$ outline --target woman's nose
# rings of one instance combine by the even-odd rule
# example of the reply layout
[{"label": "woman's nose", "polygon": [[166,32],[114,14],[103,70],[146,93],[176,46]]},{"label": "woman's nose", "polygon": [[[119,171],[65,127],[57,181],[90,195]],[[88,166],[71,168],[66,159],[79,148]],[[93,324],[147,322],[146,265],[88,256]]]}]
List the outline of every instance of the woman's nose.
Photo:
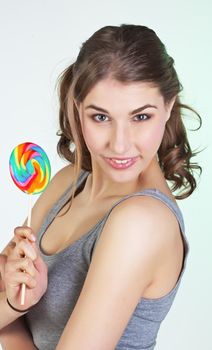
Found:
[{"label": "woman's nose", "polygon": [[131,146],[130,136],[129,127],[125,126],[126,127],[116,127],[112,132],[111,138],[110,141],[110,148],[114,155],[127,155],[127,153]]}]

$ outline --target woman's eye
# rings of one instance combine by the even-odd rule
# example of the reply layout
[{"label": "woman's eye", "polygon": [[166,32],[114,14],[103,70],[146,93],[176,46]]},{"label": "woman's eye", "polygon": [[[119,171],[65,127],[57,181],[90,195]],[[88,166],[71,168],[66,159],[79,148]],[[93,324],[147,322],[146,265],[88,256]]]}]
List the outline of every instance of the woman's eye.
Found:
[{"label": "woman's eye", "polygon": [[98,122],[103,122],[107,119],[105,118],[109,118],[108,117],[102,114],[95,114],[97,115],[93,115],[94,120]]},{"label": "woman's eye", "polygon": [[[96,114],[91,117],[97,122],[102,123],[100,122],[105,122],[109,120],[107,116],[103,114]],[[137,121],[144,121],[149,119],[152,117],[148,114],[141,114],[137,115],[133,118]]]},{"label": "woman's eye", "polygon": [[141,121],[150,119],[152,117],[150,115],[146,114],[140,114],[134,117],[137,118],[137,121]]}]

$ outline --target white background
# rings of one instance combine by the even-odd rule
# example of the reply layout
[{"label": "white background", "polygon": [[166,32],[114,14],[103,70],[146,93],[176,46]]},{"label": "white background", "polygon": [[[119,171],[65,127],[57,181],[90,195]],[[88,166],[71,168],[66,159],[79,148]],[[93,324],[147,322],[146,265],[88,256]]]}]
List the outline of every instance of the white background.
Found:
[{"label": "white background", "polygon": [[[182,95],[183,102],[191,105],[202,115],[203,125],[200,131],[188,133],[192,148],[207,148],[196,158],[204,169],[198,188],[191,197],[179,203],[184,215],[187,235],[191,249],[185,274],[173,307],[161,327],[158,337],[157,350],[207,350],[211,349],[211,318],[212,306],[211,299],[212,293],[211,262],[212,233],[209,213],[211,194],[211,181],[212,177],[211,158],[212,114],[211,116],[212,46],[212,6],[210,0],[197,1],[193,0],[171,2],[167,0],[156,1],[130,0],[85,1],[59,0],[0,0],[0,105],[1,109],[0,166],[0,204],[1,208],[0,233],[0,248],[2,249],[13,234],[14,227],[22,224],[27,214],[28,197],[15,187],[9,175],[8,162],[11,151],[17,144],[27,141],[35,142],[44,148],[50,159],[53,174],[65,164],[57,155],[56,151],[58,120],[57,114],[58,106],[56,87],[56,80],[61,71],[74,60],[82,43],[96,30],[105,25],[118,25],[124,23],[143,24],[154,29],[165,44],[170,55],[174,57],[177,71],[184,88]],[[191,128],[197,125],[187,118],[186,125]]]}]

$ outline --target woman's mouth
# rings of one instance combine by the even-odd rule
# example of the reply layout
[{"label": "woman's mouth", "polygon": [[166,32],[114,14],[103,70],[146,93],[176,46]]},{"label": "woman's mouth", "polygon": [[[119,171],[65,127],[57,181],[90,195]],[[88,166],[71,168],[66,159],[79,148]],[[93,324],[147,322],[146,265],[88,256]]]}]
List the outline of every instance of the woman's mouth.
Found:
[{"label": "woman's mouth", "polygon": [[125,169],[131,167],[139,158],[140,157],[123,158],[107,158],[105,157],[106,162],[114,168],[117,169]]}]

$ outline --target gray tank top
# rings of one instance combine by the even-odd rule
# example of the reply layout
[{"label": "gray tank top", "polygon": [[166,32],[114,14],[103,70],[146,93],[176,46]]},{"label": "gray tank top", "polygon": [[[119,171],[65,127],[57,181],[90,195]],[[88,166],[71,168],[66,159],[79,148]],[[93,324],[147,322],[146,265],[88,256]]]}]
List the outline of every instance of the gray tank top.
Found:
[{"label": "gray tank top", "polygon": [[[37,305],[36,304],[26,316],[27,322],[31,331],[35,346],[40,350],[54,350],[57,344],[65,326],[74,308],[83,286],[88,271],[92,256],[93,250],[108,217],[113,208],[125,199],[134,196],[147,195],[158,199],[165,203],[175,215],[179,223],[184,244],[184,260],[181,272],[175,287],[165,296],[155,299],[141,298],[134,311],[115,349],[118,350],[130,350],[135,349],[144,350],[150,350],[154,349],[156,342],[157,334],[161,323],[167,314],[172,304],[178,289],[186,264],[188,249],[189,249],[185,234],[183,218],[179,208],[168,196],[156,189],[148,189],[140,192],[136,192],[126,196],[116,202],[98,223],[78,240],[60,252],[51,256],[45,255],[40,246],[41,239],[47,228],[70,197],[71,186],[55,204],[49,212],[42,225],[38,233],[37,244],[39,245],[42,257],[48,266],[48,287],[46,292]],[[77,185],[78,189],[90,173],[86,171],[82,171],[78,179]]]}]

